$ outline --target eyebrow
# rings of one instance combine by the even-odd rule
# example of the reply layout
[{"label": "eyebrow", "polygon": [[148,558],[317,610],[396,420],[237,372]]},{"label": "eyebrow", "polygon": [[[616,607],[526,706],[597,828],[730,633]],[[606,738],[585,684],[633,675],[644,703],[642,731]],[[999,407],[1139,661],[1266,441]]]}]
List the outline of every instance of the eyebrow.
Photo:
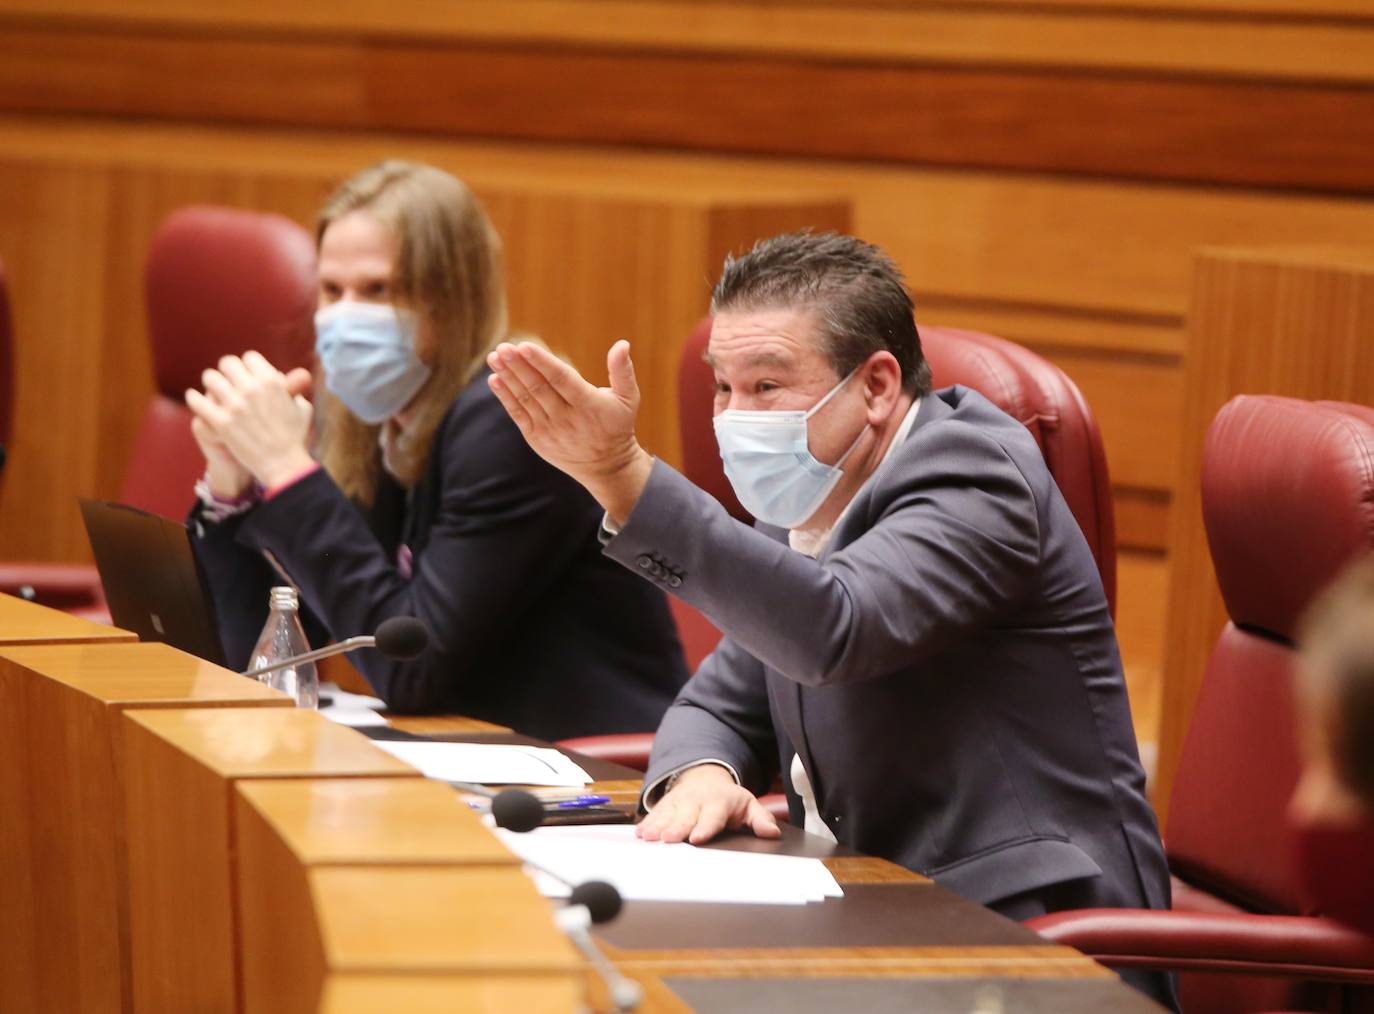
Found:
[{"label": "eyebrow", "polygon": [[[744,365],[748,367],[763,366],[769,366],[779,368],[792,368],[795,364],[792,358],[783,354],[770,352],[762,352],[745,357]],[[714,369],[718,366],[718,360],[708,352],[702,355],[703,361]]]}]

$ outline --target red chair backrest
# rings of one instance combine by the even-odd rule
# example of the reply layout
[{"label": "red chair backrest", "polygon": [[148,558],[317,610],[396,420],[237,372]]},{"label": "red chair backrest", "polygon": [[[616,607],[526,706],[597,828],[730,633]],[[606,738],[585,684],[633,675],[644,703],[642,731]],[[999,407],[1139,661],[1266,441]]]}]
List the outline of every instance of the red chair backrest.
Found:
[{"label": "red chair backrest", "polygon": [[1096,561],[1111,612],[1116,613],[1116,552],[1114,510],[1105,452],[1095,417],[1076,385],[1060,368],[1034,352],[1009,341],[975,331],[929,326],[921,328],[922,350],[931,367],[936,389],[957,384],[976,390],[1029,429],[1044,455],[1047,466],[1084,534]]},{"label": "red chair backrest", "polygon": [[1374,546],[1374,409],[1331,402],[1311,402],[1272,396],[1240,396],[1222,408],[1208,431],[1201,476],[1204,521],[1218,580],[1230,620],[1212,652],[1182,752],[1171,799],[1168,844],[1171,868],[1183,879],[1255,912],[1302,913],[1280,827],[1300,766],[1291,692],[1296,621],[1315,594],[1354,558]]},{"label": "red chair backrest", "polygon": [[679,430],[682,447],[683,473],[690,481],[716,498],[734,518],[752,526],[754,519],[740,504],[724,472],[711,420],[714,414],[714,372],[704,359],[710,335],[712,318],[708,316],[700,320],[688,337],[680,357],[678,374]]},{"label": "red chair backrest", "polygon": [[[950,328],[922,327],[922,349],[931,366],[936,388],[960,384],[978,391],[1025,425],[1035,438],[1071,510],[1083,531],[1096,560],[1110,607],[1115,611],[1116,555],[1113,504],[1104,448],[1093,414],[1076,386],[1058,367],[1027,349],[990,335]],[[679,415],[685,476],[718,499],[734,517],[751,524],[752,520],[737,500],[724,473],[710,422],[713,408],[713,373],[703,360],[710,334],[711,318],[700,320],[683,347],[679,369]]]},{"label": "red chair backrest", "polygon": [[146,292],[150,341],[157,391],[143,419],[120,495],[125,502],[171,517],[183,517],[194,500],[192,487],[205,465],[190,431],[190,414],[182,402],[185,389],[201,386],[200,374],[222,356],[257,349],[281,370],[310,365],[313,345],[313,313],[316,301],[315,244],[307,230],[282,216],[208,206],[193,206],[177,210],[164,221],[154,237],[146,265]]}]

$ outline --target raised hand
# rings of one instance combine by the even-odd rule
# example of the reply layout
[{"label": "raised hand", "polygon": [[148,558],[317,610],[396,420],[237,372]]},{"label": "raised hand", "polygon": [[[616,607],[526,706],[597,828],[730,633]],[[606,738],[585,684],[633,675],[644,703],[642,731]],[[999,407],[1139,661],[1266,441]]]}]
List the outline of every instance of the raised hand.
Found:
[{"label": "raised hand", "polygon": [[705,843],[727,828],[734,830],[747,828],[760,838],[778,838],[782,834],[774,818],[752,793],[737,784],[726,769],[715,763],[704,763],[682,772],[671,790],[663,795],[636,828],[636,836],[651,841]]},{"label": "raised hand", "polygon": [[493,374],[488,383],[529,444],[540,456],[584,485],[618,523],[625,520],[647,481],[653,458],[635,440],[635,423],[640,396],[629,352],[629,342],[615,342],[606,357],[610,387],[598,388],[587,382],[575,369],[536,343],[501,344],[487,356]]},{"label": "raised hand", "polygon": [[313,465],[307,446],[313,407],[301,394],[310,387],[310,374],[301,368],[284,375],[257,352],[247,352],[243,357],[227,356],[220,360],[216,368],[202,373],[205,392],[186,391],[186,402],[200,426],[196,436],[211,463],[226,466],[221,448],[262,485],[270,487],[290,480]]}]

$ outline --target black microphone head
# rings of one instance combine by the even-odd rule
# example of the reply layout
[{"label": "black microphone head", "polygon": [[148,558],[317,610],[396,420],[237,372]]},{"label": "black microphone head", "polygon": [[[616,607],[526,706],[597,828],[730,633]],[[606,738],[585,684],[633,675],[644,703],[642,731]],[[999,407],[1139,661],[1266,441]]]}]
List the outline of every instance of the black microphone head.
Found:
[{"label": "black microphone head", "polygon": [[622,898],[618,890],[610,883],[592,880],[582,883],[573,888],[569,900],[569,904],[586,906],[593,924],[600,924],[611,921],[619,914],[623,906]]},{"label": "black microphone head", "polygon": [[519,833],[531,831],[543,823],[545,816],[543,804],[529,792],[519,789],[510,788],[501,791],[493,797],[491,804],[491,813],[498,826]]},{"label": "black microphone head", "polygon": [[397,616],[388,619],[379,624],[375,632],[375,648],[391,659],[408,660],[416,658],[426,650],[431,640],[429,631],[423,622],[413,617]]}]

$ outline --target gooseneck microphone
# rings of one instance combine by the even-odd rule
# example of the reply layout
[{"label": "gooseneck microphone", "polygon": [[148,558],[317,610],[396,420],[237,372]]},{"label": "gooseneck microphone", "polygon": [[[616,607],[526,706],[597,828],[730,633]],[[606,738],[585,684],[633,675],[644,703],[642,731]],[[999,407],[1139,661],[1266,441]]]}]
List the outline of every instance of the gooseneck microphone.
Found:
[{"label": "gooseneck microphone", "polygon": [[243,672],[243,676],[257,678],[268,673],[362,648],[374,647],[389,658],[402,661],[414,659],[425,651],[430,641],[430,634],[424,623],[413,617],[399,616],[390,618],[379,624],[374,635],[357,635],[338,643]]},{"label": "gooseneck microphone", "polygon": [[[642,990],[639,984],[622,975],[602,954],[589,933],[590,925],[605,923],[618,916],[623,906],[623,899],[614,885],[601,881],[588,881],[574,886],[558,874],[539,864],[525,860],[526,864],[534,867],[572,888],[568,904],[555,914],[556,922],[605,982],[612,1003],[620,1014],[634,1010],[642,998]],[[491,801],[491,813],[498,826],[519,833],[531,831],[543,823],[545,812],[542,802],[530,793],[519,789],[506,789],[494,795]]]}]

